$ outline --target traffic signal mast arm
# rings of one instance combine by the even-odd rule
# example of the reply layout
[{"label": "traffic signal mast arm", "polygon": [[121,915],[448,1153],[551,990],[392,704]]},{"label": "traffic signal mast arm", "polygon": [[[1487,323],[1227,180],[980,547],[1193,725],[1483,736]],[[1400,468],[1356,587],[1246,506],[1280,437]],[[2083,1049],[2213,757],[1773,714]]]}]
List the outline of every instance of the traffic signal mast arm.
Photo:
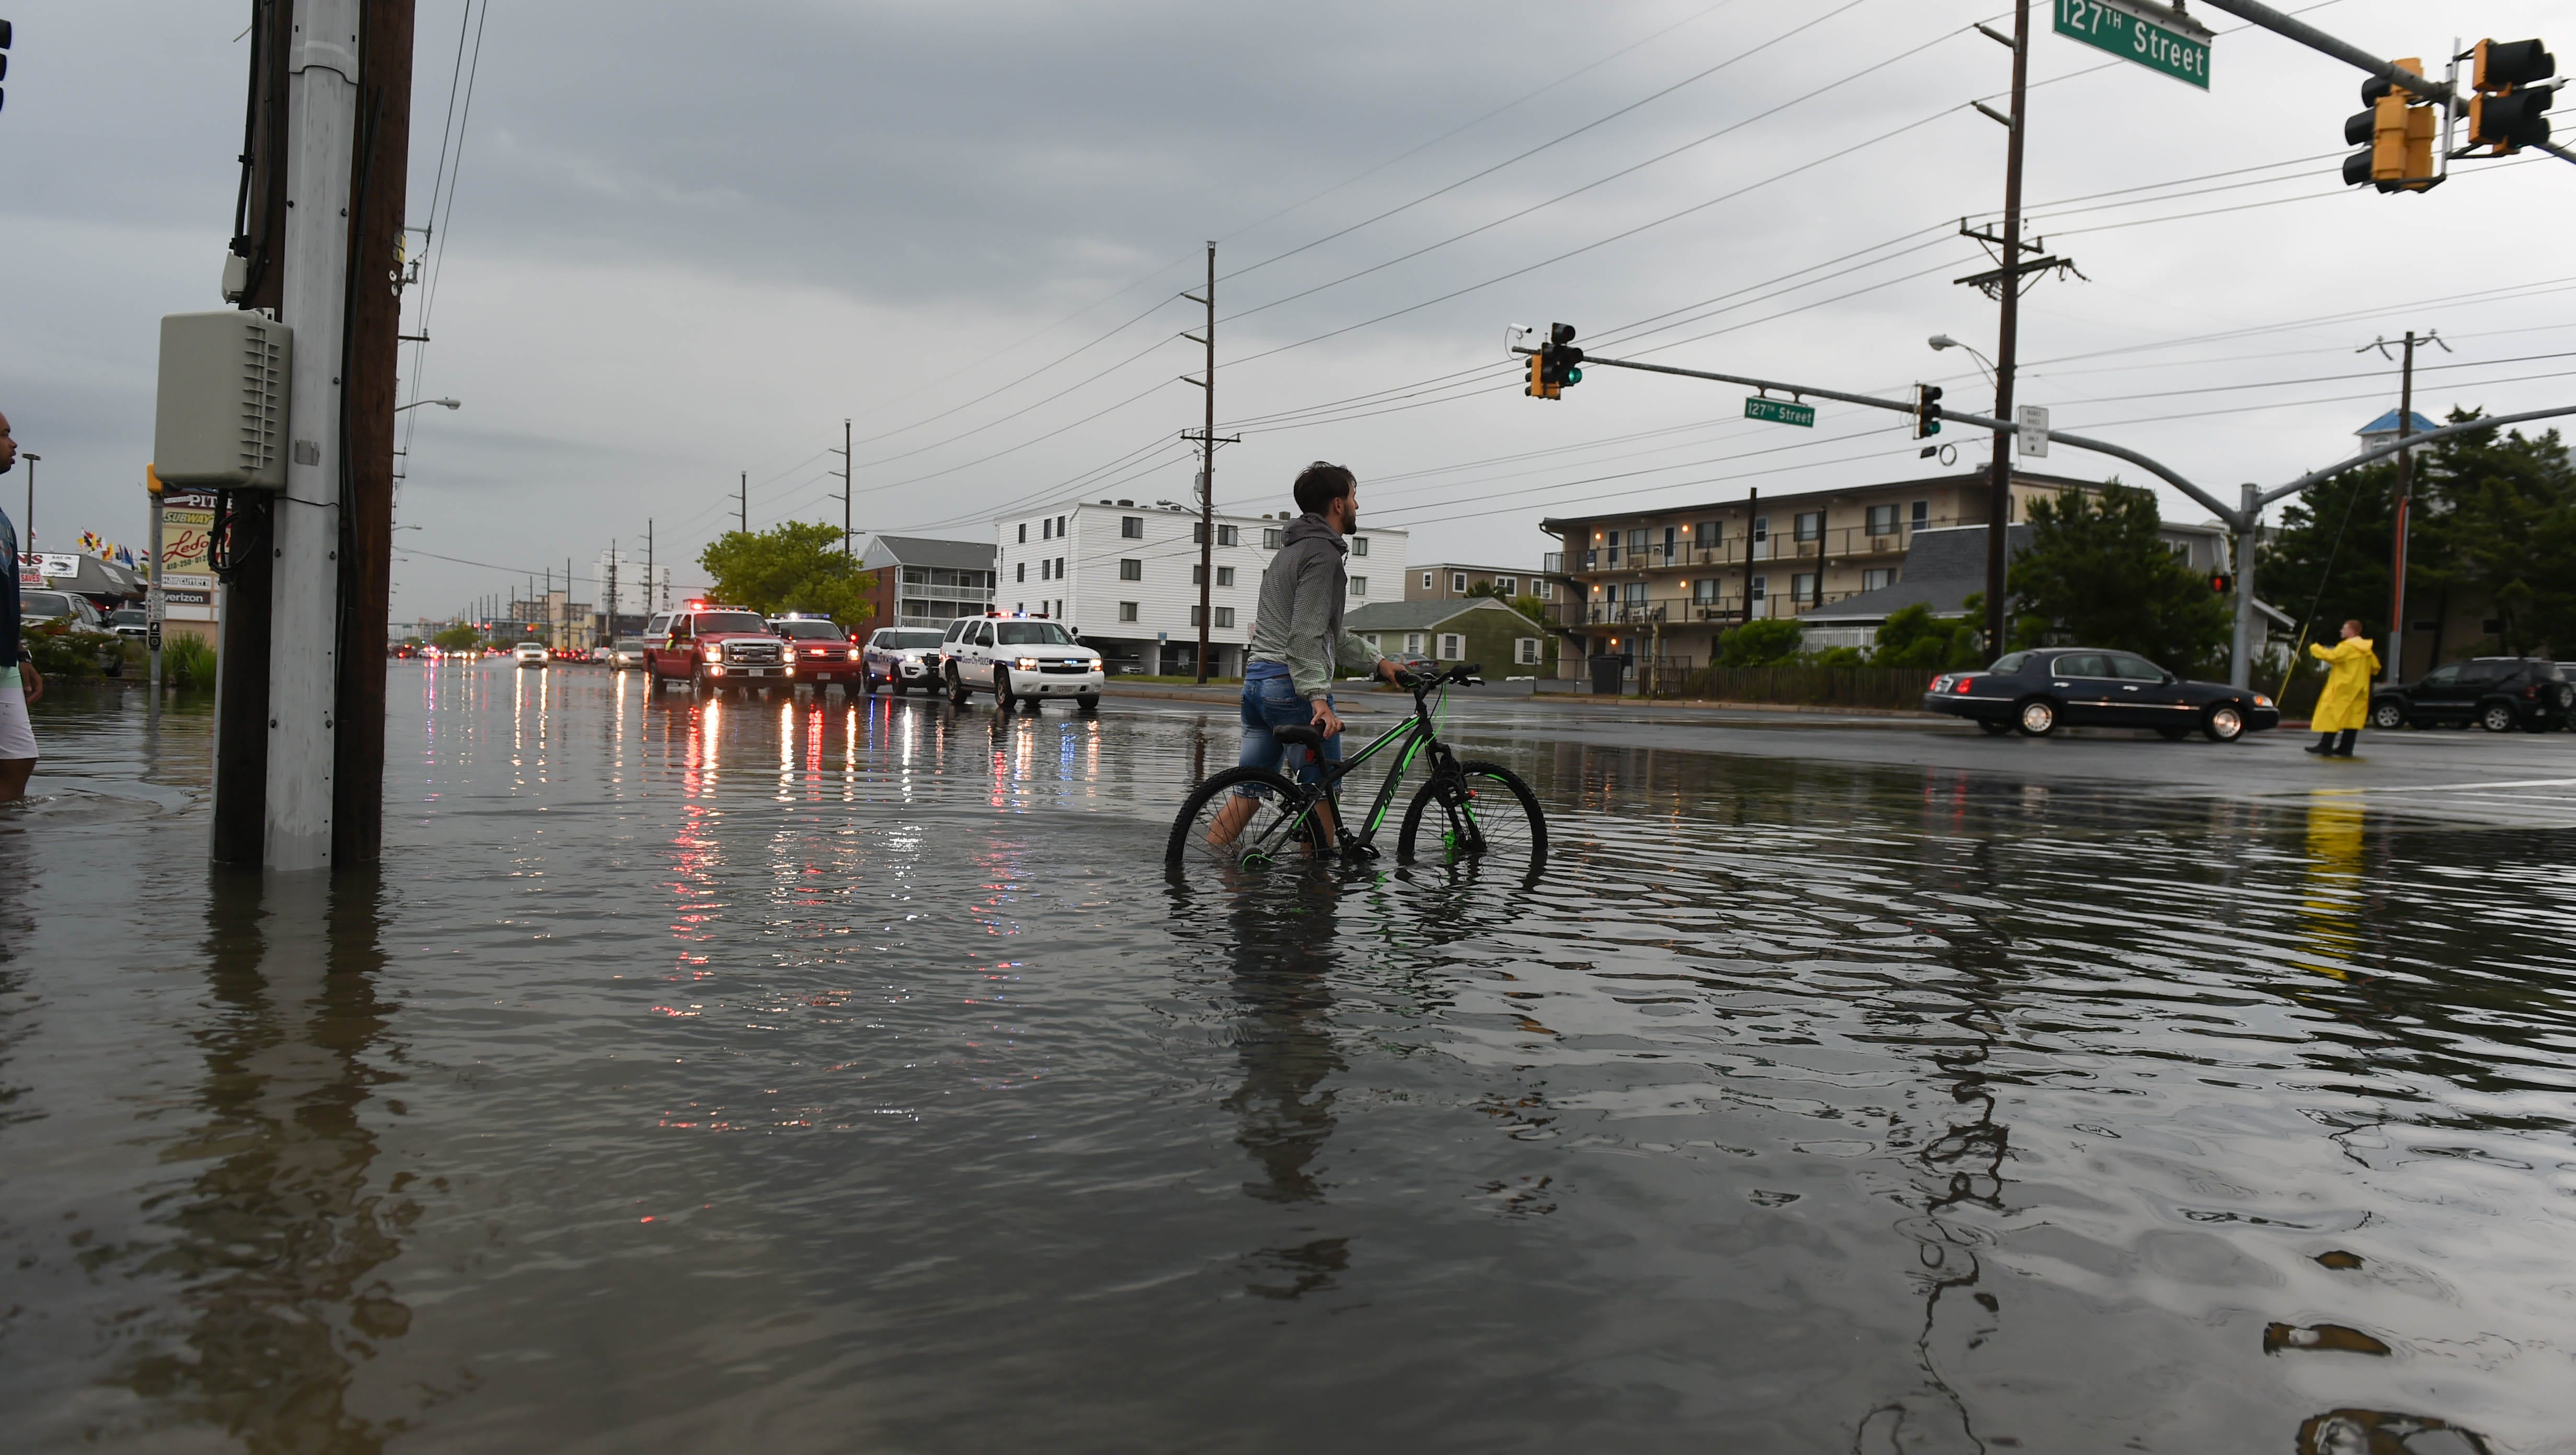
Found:
[{"label": "traffic signal mast arm", "polygon": [[[2445,82],[2418,75],[2256,0],[2203,0],[2208,5],[2360,69],[2400,91],[2447,106],[2454,115],[2465,120],[2470,114],[2470,101]],[[2576,162],[2576,151],[2544,141],[2539,148],[2570,162]]]}]

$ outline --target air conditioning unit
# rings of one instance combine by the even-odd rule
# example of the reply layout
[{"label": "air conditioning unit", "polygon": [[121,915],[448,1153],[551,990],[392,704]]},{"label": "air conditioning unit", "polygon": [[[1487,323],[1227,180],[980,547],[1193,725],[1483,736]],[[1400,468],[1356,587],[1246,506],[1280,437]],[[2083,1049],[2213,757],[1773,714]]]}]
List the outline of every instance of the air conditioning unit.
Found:
[{"label": "air conditioning unit", "polygon": [[223,310],[164,316],[161,327],[153,464],[157,477],[167,486],[276,490],[285,489],[292,329],[253,311]]}]

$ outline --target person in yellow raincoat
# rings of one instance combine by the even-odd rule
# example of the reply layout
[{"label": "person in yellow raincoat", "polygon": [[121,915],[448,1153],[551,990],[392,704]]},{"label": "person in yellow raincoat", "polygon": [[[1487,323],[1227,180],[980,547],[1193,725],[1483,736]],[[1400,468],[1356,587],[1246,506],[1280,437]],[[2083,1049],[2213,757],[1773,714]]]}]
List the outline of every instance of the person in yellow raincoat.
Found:
[{"label": "person in yellow raincoat", "polygon": [[2341,628],[2341,639],[2332,647],[2312,643],[2309,654],[2329,664],[2328,680],[2312,714],[2311,726],[2320,734],[2318,741],[2304,750],[2312,755],[2352,757],[2358,731],[2366,724],[2369,708],[2370,686],[2382,664],[2362,633],[2359,621],[2346,621]]}]

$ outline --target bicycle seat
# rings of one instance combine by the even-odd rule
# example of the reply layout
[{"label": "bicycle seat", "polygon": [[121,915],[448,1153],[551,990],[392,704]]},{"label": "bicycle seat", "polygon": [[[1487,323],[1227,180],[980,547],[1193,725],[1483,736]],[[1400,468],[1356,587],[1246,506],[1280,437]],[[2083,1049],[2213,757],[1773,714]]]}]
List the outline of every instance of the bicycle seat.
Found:
[{"label": "bicycle seat", "polygon": [[1323,736],[1319,730],[1311,726],[1290,725],[1272,729],[1274,738],[1283,745],[1298,746],[1320,751],[1324,742]]}]

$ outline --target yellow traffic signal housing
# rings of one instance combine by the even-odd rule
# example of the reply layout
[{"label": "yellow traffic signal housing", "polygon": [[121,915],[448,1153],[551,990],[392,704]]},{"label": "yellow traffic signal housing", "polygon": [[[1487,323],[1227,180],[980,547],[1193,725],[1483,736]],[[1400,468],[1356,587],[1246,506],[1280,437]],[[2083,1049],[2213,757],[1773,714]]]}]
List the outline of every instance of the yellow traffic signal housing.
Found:
[{"label": "yellow traffic signal housing", "polygon": [[2436,126],[2436,106],[2428,105],[2409,105],[2405,111],[2400,175],[2406,190],[2425,191],[2441,179],[2435,173],[2434,151]]},{"label": "yellow traffic signal housing", "polygon": [[[2436,109],[2424,99],[2375,77],[2362,85],[2362,97],[2370,109],[2348,118],[2345,129],[2347,143],[2369,147],[2346,158],[2342,176],[2348,185],[2373,184],[2382,192],[2423,191],[2443,180],[2435,171]],[[2419,58],[2402,58],[2393,64],[2414,74],[2422,74]]]},{"label": "yellow traffic signal housing", "polygon": [[1543,348],[1528,355],[1528,381],[1524,393],[1532,397],[1552,399],[1561,398],[1561,389],[1550,379],[1547,367],[1548,358],[1547,351]]}]

